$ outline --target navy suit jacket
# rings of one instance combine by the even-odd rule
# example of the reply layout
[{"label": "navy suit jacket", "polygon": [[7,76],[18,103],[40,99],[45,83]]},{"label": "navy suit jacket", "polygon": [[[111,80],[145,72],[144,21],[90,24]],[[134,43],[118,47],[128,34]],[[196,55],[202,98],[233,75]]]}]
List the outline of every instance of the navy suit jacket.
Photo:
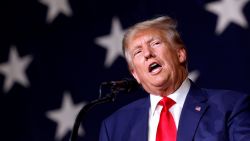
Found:
[{"label": "navy suit jacket", "polygon": [[[221,90],[201,89],[191,82],[191,87],[186,98],[181,114],[177,134],[177,141],[250,141],[250,100],[249,95],[226,90]],[[100,133],[99,141],[148,141],[148,122],[150,103],[149,95],[148,97],[136,101],[120,109],[103,121]]]}]

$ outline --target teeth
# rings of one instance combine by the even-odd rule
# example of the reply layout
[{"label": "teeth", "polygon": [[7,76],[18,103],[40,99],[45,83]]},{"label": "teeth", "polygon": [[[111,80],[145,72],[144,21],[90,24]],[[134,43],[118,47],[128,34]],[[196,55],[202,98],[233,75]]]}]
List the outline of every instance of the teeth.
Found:
[{"label": "teeth", "polygon": [[152,63],[154,64],[151,64],[149,70],[150,72],[160,66],[160,65],[156,63]]},{"label": "teeth", "polygon": [[154,63],[149,66],[152,68],[153,68],[159,64]]}]

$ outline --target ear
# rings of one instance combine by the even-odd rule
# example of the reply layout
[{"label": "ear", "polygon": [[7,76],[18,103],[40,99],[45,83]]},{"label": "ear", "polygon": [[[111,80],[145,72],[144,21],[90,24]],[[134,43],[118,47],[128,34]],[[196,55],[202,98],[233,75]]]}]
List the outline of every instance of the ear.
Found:
[{"label": "ear", "polygon": [[180,63],[182,63],[186,62],[187,58],[187,56],[185,48],[179,48],[177,51],[178,58]]},{"label": "ear", "polygon": [[136,72],[133,68],[130,67],[130,71],[133,76],[137,81],[140,85],[140,81]]}]

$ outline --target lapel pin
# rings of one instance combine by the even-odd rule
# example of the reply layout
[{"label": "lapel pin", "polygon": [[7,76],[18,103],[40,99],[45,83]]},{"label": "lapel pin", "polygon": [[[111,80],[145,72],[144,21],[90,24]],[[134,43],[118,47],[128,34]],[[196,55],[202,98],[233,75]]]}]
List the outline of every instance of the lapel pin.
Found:
[{"label": "lapel pin", "polygon": [[195,109],[198,113],[199,112],[201,111],[201,107],[200,106],[196,106]]}]

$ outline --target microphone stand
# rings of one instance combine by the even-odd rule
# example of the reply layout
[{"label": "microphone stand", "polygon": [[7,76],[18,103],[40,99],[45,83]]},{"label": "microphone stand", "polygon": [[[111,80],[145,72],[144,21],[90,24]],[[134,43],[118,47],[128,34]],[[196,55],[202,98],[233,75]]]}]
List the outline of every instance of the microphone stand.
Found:
[{"label": "microphone stand", "polygon": [[98,99],[94,100],[87,104],[81,109],[76,118],[73,128],[70,138],[70,141],[75,141],[77,140],[78,132],[79,127],[81,123],[81,121],[88,111],[94,107],[95,106],[99,104],[111,102],[114,102],[115,100],[116,94],[120,91],[114,88],[111,88],[111,93],[106,95],[107,96],[101,97],[102,92],[101,94],[101,89],[102,85],[101,85],[99,90],[100,94]]}]

